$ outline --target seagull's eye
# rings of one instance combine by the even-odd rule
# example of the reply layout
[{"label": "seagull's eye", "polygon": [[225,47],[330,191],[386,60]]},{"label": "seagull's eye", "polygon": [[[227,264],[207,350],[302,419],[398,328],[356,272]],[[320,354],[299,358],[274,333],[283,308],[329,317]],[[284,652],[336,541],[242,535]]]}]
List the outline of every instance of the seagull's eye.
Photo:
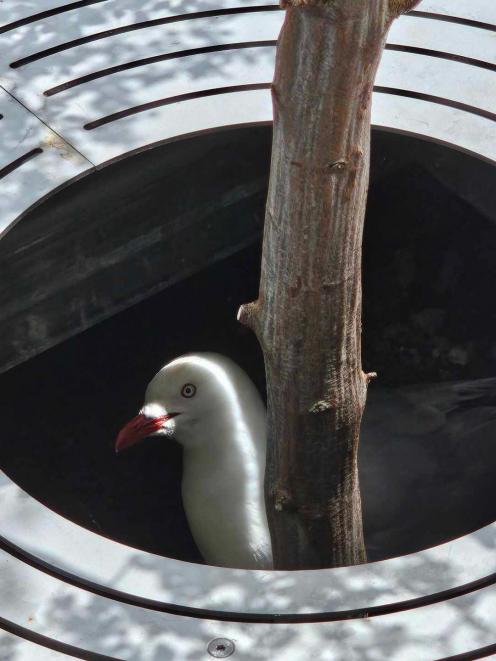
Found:
[{"label": "seagull's eye", "polygon": [[181,391],[181,394],[183,397],[190,398],[194,396],[196,392],[196,386],[194,386],[194,385],[189,383],[184,385]]}]

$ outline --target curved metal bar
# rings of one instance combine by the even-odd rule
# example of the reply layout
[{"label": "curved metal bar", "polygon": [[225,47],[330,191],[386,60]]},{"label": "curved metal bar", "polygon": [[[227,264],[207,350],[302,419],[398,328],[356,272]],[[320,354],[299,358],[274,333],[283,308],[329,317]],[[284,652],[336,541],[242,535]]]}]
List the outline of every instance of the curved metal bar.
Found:
[{"label": "curved metal bar", "polygon": [[7,32],[32,23],[57,15],[85,7],[90,5],[99,4],[108,0],[79,0],[66,5],[46,10],[30,16],[22,18],[4,25],[0,27],[0,34],[3,34]]},{"label": "curved metal bar", "polygon": [[[376,617],[414,609],[447,601],[496,584],[496,572],[483,578],[440,592],[412,599],[376,606],[365,606],[353,609],[304,613],[265,613],[261,614],[200,608],[148,599],[92,582],[48,563],[16,546],[0,535],[0,548],[14,557],[42,572],[75,587],[85,590],[96,595],[126,604],[149,610],[198,619],[206,619],[214,621],[259,624],[303,624],[333,622]],[[327,574],[327,579],[332,583],[332,570],[318,570]]]},{"label": "curved metal bar", "polygon": [[164,17],[120,27],[112,30],[108,30],[60,44],[25,57],[15,61],[10,64],[11,68],[16,69],[54,54],[88,43],[117,35],[161,25],[165,25],[182,21],[239,14],[246,14],[280,10],[279,6],[271,6],[247,7],[210,10],[199,12]]}]

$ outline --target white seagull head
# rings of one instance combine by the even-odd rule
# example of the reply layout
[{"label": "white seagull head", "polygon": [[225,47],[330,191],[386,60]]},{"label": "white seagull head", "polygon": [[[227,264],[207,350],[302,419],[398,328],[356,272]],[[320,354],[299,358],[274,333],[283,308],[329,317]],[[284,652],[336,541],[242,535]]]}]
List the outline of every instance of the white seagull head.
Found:
[{"label": "white seagull head", "polygon": [[205,437],[205,430],[217,428],[227,414],[232,418],[241,412],[241,398],[254,387],[242,370],[231,360],[221,355],[210,353],[200,353],[181,356],[167,364],[153,377],[146,390],[144,403],[138,415],[126,424],[119,433],[115,446],[116,453],[149,436],[173,436],[177,441],[186,446],[195,444],[200,439]]}]

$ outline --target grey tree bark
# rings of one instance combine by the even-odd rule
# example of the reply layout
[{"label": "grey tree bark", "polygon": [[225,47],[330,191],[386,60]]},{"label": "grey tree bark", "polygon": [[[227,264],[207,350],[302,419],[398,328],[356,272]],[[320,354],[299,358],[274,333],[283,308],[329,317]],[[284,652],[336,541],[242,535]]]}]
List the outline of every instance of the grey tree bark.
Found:
[{"label": "grey tree bark", "polygon": [[364,374],[361,365],[361,279],[362,235],[368,185],[371,99],[375,76],[390,25],[398,15],[413,8],[420,0],[281,0],[287,12],[278,43],[272,95],[274,114],[273,150],[265,223],[259,300],[241,307],[238,318],[256,333],[264,354],[268,394],[268,447],[266,481],[266,504],[273,542],[275,569],[349,565],[366,562],[357,461],[360,427],[370,375]]}]

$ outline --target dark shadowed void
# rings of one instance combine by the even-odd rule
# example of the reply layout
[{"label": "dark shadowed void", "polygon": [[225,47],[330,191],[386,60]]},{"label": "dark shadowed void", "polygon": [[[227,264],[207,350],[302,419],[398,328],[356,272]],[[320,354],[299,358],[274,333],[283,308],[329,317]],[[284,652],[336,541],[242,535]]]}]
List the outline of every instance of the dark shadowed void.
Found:
[{"label": "dark shadowed void", "polygon": [[[436,145],[393,134],[374,133],[372,182],[366,226],[364,274],[364,369],[380,372],[372,387],[360,453],[360,465],[368,555],[370,561],[418,550],[476,529],[496,519],[494,478],[496,455],[496,390],[490,381],[478,388],[452,385],[496,375],[496,314],[491,303],[496,279],[496,226],[493,195],[486,185],[492,174],[491,166]],[[113,449],[117,430],[139,410],[147,382],[166,361],[189,351],[215,351],[229,355],[245,369],[263,392],[264,382],[262,357],[254,336],[235,320],[238,306],[257,297],[260,245],[257,239],[251,245],[1,375],[0,380],[2,432],[0,440],[0,467],[26,491],[59,513],[96,532],[149,551],[193,561],[201,560],[187,528],[180,497],[181,451],[171,439],[151,439],[117,457]],[[259,222],[264,203],[258,187],[249,197],[249,213],[241,213],[244,223]],[[120,187],[112,188],[113,165],[99,175],[99,194],[107,189],[109,208]],[[246,140],[267,144],[268,127],[245,129]],[[118,164],[130,182],[137,160]],[[193,223],[188,242],[205,241]],[[240,196],[233,208],[233,225],[244,202]],[[106,278],[100,273],[97,284],[105,296]],[[259,176],[266,178],[269,164],[265,160]],[[142,188],[136,188],[134,200],[138,206]],[[180,240],[173,246],[179,255],[183,247]],[[161,211],[167,217],[167,199]],[[57,199],[44,203],[56,207]]]}]

